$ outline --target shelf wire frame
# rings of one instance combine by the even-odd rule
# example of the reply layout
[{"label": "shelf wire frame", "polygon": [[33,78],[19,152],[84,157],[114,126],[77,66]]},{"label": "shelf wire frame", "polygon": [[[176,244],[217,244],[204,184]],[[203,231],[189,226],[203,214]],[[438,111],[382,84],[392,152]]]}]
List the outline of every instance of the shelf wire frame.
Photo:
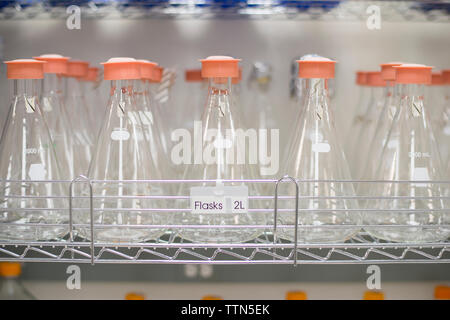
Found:
[{"label": "shelf wire frame", "polygon": [[[251,19],[279,19],[315,20],[366,21],[368,16],[366,9],[374,5],[380,8],[383,21],[405,21],[410,22],[419,21],[448,22],[450,17],[450,0],[437,0],[415,1],[411,0],[401,1],[386,0],[378,1],[357,0],[345,1],[328,0],[324,1],[286,1],[264,1],[249,3],[241,2],[226,6],[220,1],[213,2],[209,1],[160,1],[146,0],[132,5],[115,1],[106,2],[96,0],[77,4],[80,9],[83,18],[98,19],[144,19],[148,18],[165,19],[234,19],[238,18]],[[61,0],[56,6],[48,1],[36,1],[32,3],[23,3],[11,1],[10,5],[6,4],[0,8],[0,18],[7,19],[67,19],[66,9],[76,2]]]},{"label": "shelf wire frame", "polygon": [[[227,264],[249,264],[253,263],[268,264],[290,264],[297,265],[299,254],[310,258],[310,260],[301,260],[302,264],[324,263],[331,264],[372,263],[450,263],[450,246],[448,241],[429,243],[395,243],[383,242],[361,231],[348,242],[327,244],[307,243],[297,243],[298,228],[314,228],[314,225],[298,225],[299,212],[306,213],[315,210],[307,209],[299,209],[299,198],[317,198],[317,196],[299,196],[299,183],[316,183],[320,182],[337,183],[402,183],[450,185],[450,181],[382,181],[378,180],[368,181],[346,180],[300,180],[287,176],[277,180],[269,179],[221,180],[225,183],[275,183],[274,196],[252,196],[248,198],[261,199],[270,198],[274,200],[272,242],[267,232],[253,242],[225,244],[219,243],[198,243],[176,242],[177,232],[170,233],[169,240],[141,243],[105,243],[95,242],[95,229],[121,225],[98,225],[94,223],[94,199],[107,196],[94,196],[94,183],[215,183],[217,180],[134,180],[116,181],[92,180],[82,175],[70,181],[35,181],[3,180],[3,182],[22,183],[70,183],[68,196],[21,196],[25,198],[69,198],[68,240],[58,241],[0,241],[0,261],[55,262],[100,263],[171,263],[175,264],[196,263]],[[285,199],[295,199],[295,217],[297,222],[293,225],[278,225],[278,189],[279,183],[295,183],[296,192],[295,196],[281,196]],[[261,228],[268,229],[269,225],[165,225],[123,225],[123,227],[148,228]],[[89,210],[89,221],[87,225],[73,223],[73,199],[89,199],[89,207],[81,210]],[[393,197],[353,195],[355,196],[340,196],[318,197],[325,199],[347,198],[352,199],[433,199],[450,200],[448,195],[417,197],[401,196]],[[74,226],[86,226],[90,228],[91,241],[75,241]],[[295,241],[287,243],[279,240],[277,235],[279,227],[294,228]],[[88,184],[89,190],[88,196],[73,196],[73,186],[80,183]],[[449,208],[438,209],[417,210],[413,209],[388,209],[397,212],[416,212],[435,211],[450,214]],[[189,199],[189,196],[130,196],[136,198]],[[370,225],[371,228],[378,227],[411,228],[411,225]],[[121,252],[119,248],[138,249],[134,256]],[[41,253],[48,258],[27,258],[29,252]],[[321,228],[347,228],[353,225],[322,225]],[[211,256],[198,253],[195,249],[215,250]],[[324,257],[312,252],[313,249],[317,250],[328,249],[328,253]],[[255,258],[258,253],[273,257],[271,260],[260,260]],[[245,256],[235,250],[253,249],[251,256]],[[216,260],[220,253],[234,258],[236,260]],[[345,211],[383,211],[383,209],[352,209],[346,208]],[[54,254],[42,247],[60,248],[60,254]],[[141,255],[148,253],[161,259],[141,259]],[[404,249],[399,256],[387,251],[387,249]],[[447,224],[441,225],[424,225],[431,228],[450,228]],[[179,258],[183,254],[188,254],[198,259],[191,260]],[[164,250],[177,249],[172,256],[161,253]],[[353,249],[367,251],[361,256],[351,253]],[[10,248],[23,247],[23,254],[17,254]],[[423,258],[415,259],[407,258],[407,253],[413,253]],[[371,252],[381,255],[383,259],[370,259]],[[107,253],[120,257],[115,259],[101,258]],[[335,253],[349,259],[337,260],[331,257]],[[290,251],[287,256],[278,254],[277,249]],[[435,255],[422,250],[441,250]],[[28,208],[24,210],[41,210],[44,208]],[[354,225],[353,227],[363,228],[367,225]],[[45,224],[45,226],[62,226],[57,224]],[[71,258],[63,258],[68,251]],[[115,200],[120,196],[109,196]],[[329,209],[330,213],[340,209]],[[287,208],[280,211],[293,211]],[[175,212],[187,210],[174,209]],[[9,197],[21,197],[9,194]],[[82,257],[75,259],[75,254]],[[95,254],[96,247],[100,251]],[[5,259],[1,254],[7,254]],[[84,252],[82,248],[89,248]],[[34,224],[42,227],[42,224]]]}]

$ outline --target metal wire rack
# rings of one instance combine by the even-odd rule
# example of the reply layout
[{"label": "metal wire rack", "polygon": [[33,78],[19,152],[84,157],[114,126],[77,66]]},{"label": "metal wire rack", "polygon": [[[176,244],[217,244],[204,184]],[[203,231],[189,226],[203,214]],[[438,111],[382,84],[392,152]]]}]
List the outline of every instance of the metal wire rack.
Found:
[{"label": "metal wire rack", "polygon": [[[290,212],[295,215],[297,222],[299,215],[314,214],[318,209],[305,208],[298,204],[305,199],[325,200],[332,199],[350,199],[358,201],[376,201],[395,202],[401,200],[422,200],[437,201],[444,205],[439,208],[415,209],[381,209],[368,205],[364,208],[328,209],[320,209],[321,212],[354,211],[376,214],[385,210],[417,214],[429,211],[438,212],[444,217],[439,224],[414,226],[408,225],[370,225],[370,228],[419,228],[450,230],[450,195],[450,181],[338,181],[334,180],[308,181],[297,180],[287,176],[277,180],[223,180],[222,183],[264,184],[273,188],[273,194],[249,195],[249,201],[266,200],[270,205],[248,209],[249,213],[267,212],[272,218],[268,224],[242,225],[184,225],[115,224],[97,223],[94,217],[98,212],[108,210],[98,208],[95,203],[107,199],[116,201],[120,199],[141,199],[164,200],[167,206],[155,208],[140,208],[139,212],[164,212],[176,214],[190,209],[174,206],[176,200],[189,201],[189,195],[146,195],[108,196],[96,193],[97,185],[153,184],[214,184],[217,180],[146,180],[104,181],[92,180],[81,176],[73,181],[0,181],[3,191],[0,197],[0,211],[4,217],[6,212],[22,212],[57,211],[67,213],[67,219],[60,223],[45,223],[41,221],[26,223],[26,227],[45,228],[66,226],[68,234],[61,240],[48,241],[0,240],[0,261],[86,263],[97,264],[102,263],[181,264],[368,264],[415,263],[450,263],[450,242],[448,238],[444,241],[429,243],[413,242],[409,243],[389,242],[373,237],[364,230],[368,225],[361,224],[351,225],[321,225],[320,228],[332,230],[353,227],[361,230],[343,243],[304,243],[280,239],[277,235],[277,230],[293,228],[296,236],[300,230],[318,227],[310,224],[281,225],[276,216],[282,212]],[[344,195],[324,197],[299,194],[299,185],[308,183],[355,184],[363,183],[390,184],[410,184],[430,188],[438,188],[442,192],[437,196],[390,196]],[[193,243],[183,240],[178,233],[182,228],[215,228],[223,230],[227,228],[260,229],[262,234],[252,241],[241,243]],[[135,229],[161,228],[167,230],[158,240],[139,243],[127,242],[98,242],[95,238],[95,231],[107,227]],[[33,185],[60,185],[65,191],[60,195],[22,195],[5,192],[5,184],[27,186]],[[62,208],[56,207],[33,207],[32,205],[8,207],[8,198],[23,204],[30,200],[45,200],[54,199],[63,200],[65,204]],[[296,195],[279,195],[278,186],[285,183],[295,185]],[[89,218],[89,224],[77,222],[73,217],[76,211],[85,211]],[[90,231],[90,241],[77,236],[76,230],[83,227]],[[0,228],[21,227],[18,223],[2,221]],[[294,205],[290,208],[279,208],[279,201],[291,200]],[[119,209],[130,213],[138,210],[132,207]],[[78,206],[82,202],[87,206]]]},{"label": "metal wire rack", "polygon": [[70,0],[55,1],[49,0],[0,0],[0,17],[4,19],[64,19],[75,10],[79,10],[83,18],[106,19],[132,19],[153,18],[186,19],[212,19],[220,18],[233,19],[238,18],[261,19],[320,20],[355,21],[365,21],[368,16],[367,8],[375,6],[379,9],[384,21],[438,21],[449,22],[450,2],[446,0],[438,0],[414,1],[410,0],[398,1],[365,1],[347,0],[343,1],[329,0],[300,1],[266,0],[164,0],[80,0],[76,1]]}]

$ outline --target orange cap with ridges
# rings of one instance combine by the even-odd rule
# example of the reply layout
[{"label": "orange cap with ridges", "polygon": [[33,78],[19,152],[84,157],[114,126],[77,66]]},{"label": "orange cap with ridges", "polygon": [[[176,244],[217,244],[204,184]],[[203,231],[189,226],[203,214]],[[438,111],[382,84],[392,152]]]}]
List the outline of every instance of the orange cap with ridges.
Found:
[{"label": "orange cap with ridges", "polygon": [[202,299],[203,300],[223,300],[223,298],[219,296],[213,295],[205,295],[207,296],[203,296]]},{"label": "orange cap with ridges", "polygon": [[53,74],[67,74],[69,57],[65,57],[61,55],[57,54],[43,54],[43,55],[35,57],[33,57],[33,59],[46,62],[43,67],[44,73]]},{"label": "orange cap with ridges", "polygon": [[432,72],[431,85],[442,85],[444,84],[442,74],[439,72]]},{"label": "orange cap with ridges", "polygon": [[367,72],[361,71],[357,71],[356,74],[356,84],[359,85],[366,85],[367,77]]},{"label": "orange cap with ridges", "polygon": [[367,72],[367,84],[368,86],[379,87],[384,87],[386,86],[386,82],[387,81],[383,80],[382,75],[380,71],[374,71],[370,72]]},{"label": "orange cap with ridges", "polygon": [[380,291],[366,291],[364,294],[363,299],[366,300],[384,300],[384,293]]},{"label": "orange cap with ridges", "polygon": [[201,73],[201,69],[190,69],[185,71],[185,81],[188,82],[201,82],[204,80]]},{"label": "orange cap with ridges", "polygon": [[394,66],[396,73],[396,83],[403,84],[431,84],[431,69],[434,67],[418,64],[403,64],[399,66]]},{"label": "orange cap with ridges", "polygon": [[444,84],[450,84],[450,69],[446,69],[448,70],[442,70],[442,79]]},{"label": "orange cap with ridges", "polygon": [[448,286],[440,285],[435,287],[434,295],[435,299],[444,300],[450,300],[450,287]]},{"label": "orange cap with ridges", "polygon": [[83,80],[85,81],[96,82],[98,80],[98,76],[99,68],[95,67],[90,67],[88,68],[88,72],[87,74]]},{"label": "orange cap with ridges", "polygon": [[66,76],[70,77],[79,78],[84,78],[88,74],[89,62],[78,60],[69,60],[67,63],[67,71]]},{"label": "orange cap with ridges", "polygon": [[305,292],[301,291],[288,291],[286,294],[286,300],[307,300],[307,295]]},{"label": "orange cap with ridges", "polygon": [[145,300],[145,296],[143,294],[132,292],[128,293],[127,293],[125,297],[125,300]]},{"label": "orange cap with ridges", "polygon": [[396,70],[392,67],[397,66],[398,66],[402,64],[401,62],[390,62],[388,63],[380,64],[381,70],[381,74],[382,78],[386,81],[395,81],[396,77]]},{"label": "orange cap with ridges", "polygon": [[140,70],[140,63],[133,58],[124,58],[112,58],[105,62],[101,63],[104,67],[104,80],[126,80],[141,79]]},{"label": "orange cap with ridges", "polygon": [[46,62],[32,59],[15,59],[17,60],[7,61],[4,63],[7,64],[7,79],[43,79],[44,75],[43,66]]},{"label": "orange cap with ridges", "polygon": [[202,64],[202,77],[207,78],[233,78],[239,76],[239,69],[238,64],[241,59],[236,59],[232,57],[228,56],[210,56],[205,59],[201,59],[200,61]]},{"label": "orange cap with ridges", "polygon": [[316,78],[327,79],[334,78],[335,72],[335,65],[336,61],[333,61],[327,58],[319,57],[313,57],[303,60],[296,60],[299,65],[298,76],[300,78]]},{"label": "orange cap with ridges", "polygon": [[149,61],[150,60],[139,59],[141,60],[136,60],[138,61],[140,65],[140,69],[141,79],[149,80],[153,79],[154,75],[154,69],[157,65],[157,63]]},{"label": "orange cap with ridges", "polygon": [[5,277],[16,277],[20,275],[21,273],[21,266],[19,263],[7,262],[4,262],[0,263],[0,276]]}]

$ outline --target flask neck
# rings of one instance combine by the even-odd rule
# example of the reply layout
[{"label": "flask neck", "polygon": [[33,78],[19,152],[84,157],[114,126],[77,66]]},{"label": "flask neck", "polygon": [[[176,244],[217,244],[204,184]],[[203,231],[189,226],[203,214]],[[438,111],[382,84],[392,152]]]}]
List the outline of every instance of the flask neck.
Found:
[{"label": "flask neck", "polygon": [[136,92],[137,80],[111,80],[110,98],[118,102],[118,107],[124,111],[127,106],[134,102],[134,96]]},{"label": "flask neck", "polygon": [[400,106],[410,112],[407,112],[414,116],[420,116],[424,114],[424,101],[425,85],[421,84],[398,84],[396,89],[399,95],[400,102]]},{"label": "flask neck", "polygon": [[37,97],[42,89],[42,81],[39,79],[14,79],[12,82],[12,86],[13,96]]},{"label": "flask neck", "polygon": [[72,77],[68,77],[67,80],[67,95],[72,96],[83,96],[84,90],[84,82],[80,79]]},{"label": "flask neck", "polygon": [[225,111],[229,111],[229,105],[232,89],[232,83],[231,78],[210,78],[208,88],[208,100],[207,107],[220,107],[222,115]]},{"label": "flask neck", "polygon": [[313,112],[317,115],[318,120],[323,119],[328,112],[329,100],[329,84],[327,79],[312,78],[314,79],[302,79],[302,92],[303,100],[301,104],[302,107],[306,106],[307,109]]},{"label": "flask neck", "polygon": [[45,74],[45,76],[43,82],[43,95],[51,95],[53,94],[62,95],[63,91],[63,78],[61,75],[55,74]]}]

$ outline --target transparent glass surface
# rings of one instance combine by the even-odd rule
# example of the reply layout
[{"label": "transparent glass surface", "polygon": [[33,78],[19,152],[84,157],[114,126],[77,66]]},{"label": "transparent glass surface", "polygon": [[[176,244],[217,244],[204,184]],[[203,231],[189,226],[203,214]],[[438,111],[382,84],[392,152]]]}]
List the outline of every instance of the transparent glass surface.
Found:
[{"label": "transparent glass surface", "polygon": [[82,80],[70,77],[66,78],[67,86],[65,96],[65,103],[71,122],[74,134],[73,139],[74,144],[73,149],[74,154],[78,157],[77,162],[75,162],[74,171],[75,176],[87,173],[88,168],[92,155],[95,137],[94,128],[84,93]]},{"label": "transparent glass surface", "polygon": [[364,224],[408,225],[408,227],[371,228],[367,227],[367,231],[374,236],[384,240],[400,242],[428,242],[443,240],[447,238],[449,234],[448,230],[438,226],[449,222],[449,212],[443,211],[445,207],[443,199],[435,198],[445,194],[444,185],[429,182],[433,180],[442,180],[442,168],[437,144],[432,131],[424,102],[424,85],[409,84],[409,85],[397,85],[399,110],[393,122],[380,158],[373,161],[379,161],[375,176],[377,180],[391,180],[398,181],[405,180],[424,181],[417,183],[374,183],[371,187],[371,195],[389,197],[405,197],[404,199],[398,198],[367,201],[367,207],[380,209],[384,210],[377,212],[365,212],[364,217]]},{"label": "transparent glass surface", "polygon": [[[357,209],[358,205],[355,200],[338,198],[355,195],[352,184],[335,181],[327,182],[311,182],[306,180],[350,180],[350,175],[344,153],[338,141],[338,135],[335,128],[333,114],[329,102],[325,79],[302,79],[302,98],[299,117],[288,150],[288,156],[282,172],[294,178],[299,180],[299,193],[303,198],[299,198],[299,209],[307,209],[312,211],[300,212],[298,218],[298,224],[314,226],[313,228],[298,228],[298,242],[315,243],[343,242],[351,237],[358,231],[358,227],[350,226],[346,228],[341,225],[355,225],[361,222],[359,211],[345,211],[349,209]],[[295,225],[295,199],[279,199],[279,209],[289,209],[289,211],[279,211],[277,223],[281,225]],[[279,196],[295,196],[295,184],[282,183],[279,188]],[[283,228],[279,227],[278,236],[291,241],[295,240],[295,228]],[[340,228],[329,227],[338,224]]]},{"label": "transparent glass surface", "polygon": [[[96,180],[153,180],[161,179],[159,171],[150,153],[146,130],[142,116],[136,105],[136,84],[134,80],[122,80],[120,81],[111,81],[111,94],[109,99],[107,115],[101,129],[92,161],[89,167],[88,178]],[[166,230],[156,226],[165,224],[169,223],[169,214],[158,210],[165,207],[165,201],[160,199],[136,197],[137,196],[161,196],[167,193],[161,185],[156,183],[123,182],[101,183],[103,182],[94,183],[93,195],[97,197],[94,201],[94,222],[100,226],[94,229],[94,241],[103,242],[137,242],[158,239]],[[84,211],[76,216],[76,221],[86,224],[90,222],[89,211]],[[90,240],[90,227],[79,227],[79,235]],[[157,227],[136,227],[130,226],[152,225]]]},{"label": "transparent glass surface", "polygon": [[72,126],[72,121],[70,121],[65,105],[62,91],[63,83],[63,79],[61,75],[53,74],[46,74],[43,83],[43,92],[41,96],[43,115],[48,125],[51,137],[54,143],[56,152],[60,166],[61,177],[62,179],[71,180],[74,178],[74,163],[80,163],[79,154],[74,154],[73,148],[75,144],[74,139],[74,134]]},{"label": "transparent glass surface", "polygon": [[432,109],[427,109],[431,123],[432,128],[437,141],[442,161],[445,163],[450,160],[450,85],[429,85],[426,90],[427,106],[431,106]]},{"label": "transparent glass surface", "polygon": [[[378,167],[378,162],[376,160],[381,158],[381,154],[386,143],[389,132],[395,117],[397,116],[399,99],[397,99],[397,87],[388,84],[385,89],[385,103],[378,119],[373,137],[369,143],[366,159],[361,165],[365,167],[360,178],[362,180],[371,180],[375,179],[375,174]],[[364,196],[369,194],[372,186],[370,183],[359,183],[357,186],[358,195]],[[365,202],[361,200],[359,205],[364,206]]]},{"label": "transparent glass surface", "polygon": [[[238,107],[232,105],[235,101],[232,94],[231,78],[215,78],[209,80],[208,96],[202,120],[201,136],[194,136],[193,144],[200,146],[200,150],[194,146],[193,150],[193,159],[198,152],[203,153],[202,160],[186,166],[184,179],[210,179],[216,181],[212,183],[198,183],[194,184],[182,183],[178,195],[189,196],[191,186],[248,186],[249,196],[259,195],[259,189],[255,183],[244,183],[240,182],[228,183],[223,182],[224,179],[254,179],[252,167],[257,168],[257,163],[252,164],[249,158],[256,155],[248,152],[244,140],[239,138],[238,130],[246,131],[242,126],[242,121],[237,120],[234,112]],[[218,243],[238,243],[253,240],[262,233],[263,229],[253,228],[249,226],[265,224],[267,216],[263,213],[247,211],[243,213],[194,213],[187,211],[176,215],[175,224],[190,225],[210,225],[212,228],[185,228],[180,231],[180,237],[195,242]],[[249,199],[249,208],[261,207],[258,201]],[[213,226],[220,226],[247,225],[247,228],[218,228]],[[189,208],[189,200],[178,202],[181,208]],[[245,151],[245,159],[237,160],[238,151],[242,155]],[[228,150],[234,150],[234,154],[230,159]]]},{"label": "transparent glass surface", "polygon": [[[68,232],[68,206],[65,199],[57,198],[66,195],[59,183],[35,182],[45,180],[60,180],[60,172],[54,145],[47,125],[43,117],[38,94],[38,85],[41,84],[40,80],[29,79],[25,80],[12,80],[13,88],[13,95],[3,130],[0,143],[0,240],[25,240],[30,241],[60,239]],[[61,224],[61,226],[46,226],[46,224]]]},{"label": "transparent glass surface", "polygon": [[[365,122],[365,117],[367,110],[369,106],[371,89],[369,86],[361,85],[357,87],[359,88],[358,98],[352,122],[348,131],[344,146],[347,158],[350,162],[352,159],[354,150],[353,149],[357,143],[357,136],[356,132],[360,132],[362,127]],[[352,166],[352,163],[348,164]]]},{"label": "transparent glass surface", "polygon": [[365,168],[366,162],[370,160],[367,157],[371,142],[375,133],[377,122],[383,109],[385,102],[385,87],[371,87],[371,88],[370,98],[368,103],[368,107],[364,116],[359,130],[353,133],[356,137],[355,143],[352,149],[352,154],[350,162],[350,170],[354,179],[360,179]]}]

